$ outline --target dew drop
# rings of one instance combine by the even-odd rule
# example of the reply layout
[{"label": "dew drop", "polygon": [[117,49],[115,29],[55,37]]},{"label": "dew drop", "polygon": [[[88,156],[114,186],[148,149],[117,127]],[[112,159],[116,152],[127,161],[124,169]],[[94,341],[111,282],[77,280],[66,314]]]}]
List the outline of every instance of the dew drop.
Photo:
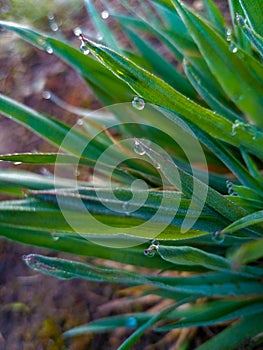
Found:
[{"label": "dew drop", "polygon": [[46,51],[48,54],[53,54],[53,48],[51,46],[47,46]]},{"label": "dew drop", "polygon": [[24,255],[23,258],[24,262],[31,268],[36,269],[40,267],[41,265],[41,264],[38,260],[37,256],[34,254],[30,254],[28,255]]},{"label": "dew drop", "polygon": [[126,322],[126,327],[132,328],[137,327],[138,324],[136,318],[134,317],[129,317]]},{"label": "dew drop", "polygon": [[109,17],[109,12],[106,10],[105,10],[101,12],[101,18],[104,19],[108,19]]},{"label": "dew drop", "polygon": [[219,244],[222,244],[224,242],[225,238],[225,233],[224,235],[223,231],[217,231],[215,232],[214,232],[212,237],[213,241]]},{"label": "dew drop", "polygon": [[23,163],[19,161],[12,163],[15,165],[19,165]]},{"label": "dew drop", "polygon": [[232,39],[232,29],[231,28],[227,28],[226,33],[226,39],[229,43]]},{"label": "dew drop", "polygon": [[146,152],[141,146],[139,141],[137,140],[135,140],[134,145],[134,152],[141,156],[145,154]]},{"label": "dew drop", "polygon": [[42,93],[42,97],[45,99],[50,99],[51,97],[51,92],[46,90],[47,91],[43,91]]},{"label": "dew drop", "polygon": [[161,167],[160,163],[156,162],[154,162],[153,165],[158,171],[159,169],[160,171]]},{"label": "dew drop", "polygon": [[97,34],[96,38],[98,41],[102,41],[103,39],[103,35],[99,33],[100,34]]},{"label": "dew drop", "polygon": [[83,119],[81,118],[77,120],[77,125],[82,126],[83,124]]},{"label": "dew drop", "polygon": [[60,237],[58,235],[56,232],[51,232],[51,234],[53,241],[58,241]]},{"label": "dew drop", "polygon": [[236,45],[233,43],[232,42],[229,46],[229,50],[233,53],[237,53],[238,49]]},{"label": "dew drop", "polygon": [[159,246],[158,242],[154,241],[153,242],[148,249],[144,250],[144,254],[149,257],[154,257],[159,248]]},{"label": "dew drop", "polygon": [[80,51],[85,55],[88,55],[90,52],[90,50],[89,50],[84,42],[83,41],[80,47]]},{"label": "dew drop", "polygon": [[57,32],[59,28],[56,22],[52,22],[50,25],[52,31],[56,32],[56,30]]},{"label": "dew drop", "polygon": [[82,33],[82,31],[80,27],[75,27],[77,28],[74,28],[73,32],[75,36],[79,37]]},{"label": "dew drop", "polygon": [[44,39],[42,38],[37,38],[37,42],[42,48],[45,47],[46,43]]},{"label": "dew drop", "polygon": [[143,110],[145,106],[145,102],[142,98],[136,97],[135,96],[132,102],[132,106],[136,109],[139,110]]}]

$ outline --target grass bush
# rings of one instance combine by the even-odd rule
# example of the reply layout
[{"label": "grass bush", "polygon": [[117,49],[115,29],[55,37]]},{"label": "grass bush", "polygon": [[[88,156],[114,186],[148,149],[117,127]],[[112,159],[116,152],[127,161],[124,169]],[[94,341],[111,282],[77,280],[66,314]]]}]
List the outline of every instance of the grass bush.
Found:
[{"label": "grass bush", "polygon": [[[262,284],[263,270],[262,266],[263,246],[262,228],[263,210],[262,158],[263,154],[262,112],[263,70],[262,62],[263,48],[262,6],[260,0],[229,0],[232,23],[228,25],[212,0],[203,0],[205,11],[197,14],[178,0],[140,1],[135,8],[131,2],[123,0],[116,11],[106,1],[104,10],[101,14],[90,0],[85,2],[98,36],[91,38],[79,28],[74,29],[81,42],[80,51],[65,40],[15,23],[0,21],[1,27],[10,30],[38,48],[59,57],[79,73],[106,107],[94,112],[80,110],[68,105],[53,93],[45,91],[43,95],[63,107],[81,115],[78,121],[73,127],[15,101],[8,96],[0,95],[0,110],[2,114],[27,127],[57,147],[57,153],[21,153],[0,155],[2,161],[54,165],[54,176],[48,177],[24,171],[12,170],[1,171],[0,178],[1,191],[17,198],[0,202],[0,235],[24,243],[85,256],[102,258],[137,266],[136,270],[118,269],[32,254],[23,258],[28,266],[42,273],[64,279],[81,278],[90,281],[104,281],[135,286],[148,285],[147,293],[170,299],[172,304],[157,314],[135,313],[109,317],[66,331],[63,337],[68,338],[88,332],[106,332],[122,326],[135,330],[118,349],[131,349],[147,328],[164,333],[180,328],[224,324],[223,330],[196,349],[252,349],[262,344],[263,290]],[[91,174],[90,181],[78,179],[78,165]],[[118,33],[109,26],[109,17],[126,38],[123,42],[117,39]],[[180,349],[193,348],[186,338]],[[153,269],[152,273],[140,272],[140,267]],[[65,177],[65,169],[70,169],[72,176]]]}]

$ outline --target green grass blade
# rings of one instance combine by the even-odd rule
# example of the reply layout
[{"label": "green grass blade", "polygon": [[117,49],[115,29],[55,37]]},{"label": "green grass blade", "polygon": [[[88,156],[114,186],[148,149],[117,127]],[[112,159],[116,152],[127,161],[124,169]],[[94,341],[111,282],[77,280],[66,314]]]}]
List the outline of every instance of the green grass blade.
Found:
[{"label": "green grass blade", "polygon": [[227,328],[217,335],[216,335],[205,343],[197,348],[196,350],[223,350],[221,349],[228,350],[233,350],[245,344],[247,340],[252,338],[263,331],[262,322],[262,312],[258,314],[246,317],[241,319],[237,322]]},{"label": "green grass blade", "polygon": [[61,154],[53,153],[47,152],[49,153],[33,153],[27,152],[29,153],[21,153],[5,154],[1,154],[0,156],[0,160],[3,161],[24,163],[33,164],[54,164],[58,162],[60,164],[76,164],[78,163],[82,165],[92,166],[95,162],[90,160],[86,158],[81,158],[70,155],[65,154]]},{"label": "green grass blade", "polygon": [[[137,140],[140,146],[153,162],[160,165],[160,170],[164,175],[175,187],[182,186],[182,192],[187,196],[192,199],[192,206],[195,202],[200,204],[201,193],[202,195],[206,194],[205,199],[205,204],[221,214],[221,215],[230,220],[233,221],[235,217],[238,218],[242,217],[246,213],[240,208],[236,207],[234,204],[219,193],[211,188],[201,181],[188,174],[178,167],[172,162],[156,152],[139,140]],[[177,172],[179,173],[180,182],[179,184],[176,176]],[[200,196],[194,197],[196,193],[199,193]],[[196,191],[194,190],[196,185]]]},{"label": "green grass blade", "polygon": [[[85,148],[88,142],[87,136],[81,133],[71,129],[70,127],[63,123],[52,118],[37,112],[30,108],[5,96],[0,94],[0,112],[8,117],[13,119],[20,123],[54,144],[60,147],[63,141],[66,136],[70,138],[72,142],[67,142],[67,147],[66,151],[79,156]],[[93,151],[98,154],[99,151],[94,148]]]},{"label": "green grass blade", "polygon": [[149,327],[153,326],[156,323],[161,320],[168,315],[176,308],[180,306],[195,300],[197,298],[195,297],[190,297],[182,300],[166,308],[159,313],[159,314],[155,315],[139,328],[129,337],[125,340],[125,342],[116,350],[127,350],[132,349],[133,346],[137,341]]},{"label": "green grass blade", "polygon": [[225,27],[226,25],[225,20],[223,16],[216,5],[213,0],[205,0],[204,3],[206,11],[207,12],[209,17],[209,21],[213,24],[216,29],[224,35],[225,35]]},{"label": "green grass blade", "polygon": [[98,320],[93,321],[86,325],[79,326],[69,330],[63,333],[63,337],[67,339],[73,337],[81,335],[88,333],[102,333],[111,331],[117,328],[124,327],[128,329],[132,329],[141,325],[148,321],[151,316],[145,313],[132,313],[118,316],[114,316],[102,318]]},{"label": "green grass blade", "polygon": [[255,0],[251,1],[247,0],[239,0],[244,12],[246,16],[246,18],[249,24],[254,31],[260,35],[263,36],[262,20],[263,14],[263,9],[261,0]]},{"label": "green grass blade", "polygon": [[[159,327],[154,328],[155,331],[167,331],[177,328],[214,325],[218,323],[256,314],[262,310],[263,312],[263,306],[262,299],[256,299],[254,300],[223,300],[211,301],[201,305],[193,305],[183,310],[171,313],[168,318],[169,324]],[[172,316],[177,321],[173,323]]]},{"label": "green grass blade", "polygon": [[85,4],[88,11],[90,17],[97,32],[98,37],[101,37],[101,41],[110,47],[117,51],[120,51],[121,47],[119,41],[118,43],[113,33],[108,26],[105,21],[98,12],[95,6],[93,5],[92,0],[85,0]]},{"label": "green grass blade", "polygon": [[97,58],[104,65],[122,80],[126,82],[138,95],[144,98],[149,102],[176,112],[180,114],[185,119],[200,127],[209,134],[214,137],[222,140],[238,147],[242,144],[245,148],[249,149],[252,153],[262,156],[261,145],[263,150],[263,141],[259,136],[256,141],[252,139],[255,135],[255,131],[249,130],[242,130],[245,128],[240,128],[233,138],[232,131],[232,123],[223,117],[216,114],[209,110],[199,106],[175,90],[173,88],[157,77],[136,65],[131,61],[106,47],[96,43],[86,40],[86,45]]},{"label": "green grass blade", "polygon": [[263,254],[263,238],[257,240],[246,243],[245,243],[231,254],[229,254],[229,257],[232,261],[233,266],[237,266],[238,269],[242,264],[246,264],[248,263],[256,260],[262,258]]},{"label": "green grass blade", "polygon": [[238,49],[229,50],[228,44],[210,26],[185,7],[177,0],[173,0],[174,5],[193,37],[209,67],[227,94],[238,107],[245,113],[249,114],[252,120],[260,126],[263,127],[262,116],[262,104],[261,93],[263,86],[251,73],[244,61],[236,54]]},{"label": "green grass blade", "polygon": [[263,210],[256,212],[248,215],[234,222],[225,228],[223,230],[224,233],[232,233],[247,227],[253,225],[260,223],[263,221]]},{"label": "green grass blade", "polygon": [[197,96],[192,87],[189,83],[174,67],[174,66],[167,61],[161,56],[148,44],[138,35],[133,31],[125,27],[125,31],[129,36],[131,40],[135,45],[138,49],[143,57],[151,64],[155,72],[161,77],[167,81],[170,85],[174,87],[180,92],[184,95],[193,98]]},{"label": "green grass blade", "polygon": [[263,37],[258,34],[253,30],[247,26],[242,16],[241,15],[237,15],[237,21],[242,31],[249,41],[257,50],[261,56],[262,59],[263,57]]}]

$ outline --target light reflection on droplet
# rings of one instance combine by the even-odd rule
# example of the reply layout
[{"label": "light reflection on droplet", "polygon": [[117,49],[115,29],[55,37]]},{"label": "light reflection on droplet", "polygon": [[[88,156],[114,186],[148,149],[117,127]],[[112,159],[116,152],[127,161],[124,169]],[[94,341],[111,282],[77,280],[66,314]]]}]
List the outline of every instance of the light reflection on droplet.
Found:
[{"label": "light reflection on droplet", "polygon": [[104,19],[108,19],[109,17],[109,12],[106,10],[105,10],[101,12],[101,18]]}]

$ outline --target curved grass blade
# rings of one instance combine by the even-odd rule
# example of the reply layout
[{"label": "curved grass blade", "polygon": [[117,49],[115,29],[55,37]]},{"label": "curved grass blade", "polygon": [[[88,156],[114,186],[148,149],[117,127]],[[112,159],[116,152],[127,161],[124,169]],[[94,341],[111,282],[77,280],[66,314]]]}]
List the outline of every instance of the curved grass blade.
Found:
[{"label": "curved grass blade", "polygon": [[196,98],[196,94],[191,85],[186,78],[181,75],[174,67],[174,66],[167,61],[161,56],[147,43],[138,35],[133,31],[126,27],[124,30],[138,49],[143,57],[151,64],[155,72],[161,77],[166,80],[169,84],[175,88],[184,95],[192,98]]},{"label": "curved grass blade", "polygon": [[221,300],[206,302],[205,304],[193,305],[184,310],[179,310],[170,314],[168,318],[169,319],[173,317],[178,320],[174,323],[173,320],[169,320],[169,324],[162,326],[153,328],[156,331],[166,332],[177,328],[214,325],[221,322],[225,322],[246,316],[256,314],[262,310],[263,312],[263,306],[262,299],[258,299],[254,299],[246,300]]},{"label": "curved grass blade", "polygon": [[184,299],[183,299],[176,303],[170,306],[169,306],[163,310],[158,314],[153,316],[143,325],[134,332],[131,336],[126,339],[124,343],[123,342],[121,346],[119,346],[117,350],[128,350],[132,348],[132,347],[148,328],[152,326],[156,323],[164,318],[168,315],[176,308],[187,303],[194,301],[198,298],[196,297],[189,297]]},{"label": "curved grass blade", "polygon": [[261,210],[256,212],[255,212],[239,219],[228,226],[221,231],[224,233],[232,233],[247,227],[253,225],[263,222],[263,210]]},{"label": "curved grass blade", "polygon": [[114,316],[102,318],[91,322],[86,325],[79,326],[71,329],[63,333],[63,337],[65,339],[81,335],[88,333],[102,333],[111,331],[117,328],[124,327],[131,329],[140,326],[149,320],[150,316],[145,313],[132,313],[118,316]]},{"label": "curved grass blade", "polygon": [[175,7],[182,18],[193,37],[209,67],[227,94],[238,107],[245,113],[249,114],[252,120],[261,127],[263,126],[262,117],[262,113],[261,113],[263,105],[262,99],[260,98],[263,87],[262,83],[259,82],[250,71],[244,61],[235,53],[239,50],[236,48],[230,51],[227,43],[206,23],[185,7],[177,0],[172,0]]},{"label": "curved grass blade", "polygon": [[213,24],[216,29],[224,35],[225,33],[225,28],[226,24],[225,20],[223,16],[216,5],[213,0],[205,0],[204,3],[206,11],[207,12],[209,17],[209,21]]},{"label": "curved grass blade", "polygon": [[95,28],[97,32],[97,37],[107,45],[113,48],[114,50],[119,51],[121,50],[120,43],[119,41],[118,43],[113,33],[107,25],[105,20],[101,17],[101,14],[99,14],[96,8],[93,4],[91,0],[84,0],[88,12]]},{"label": "curved grass blade", "polygon": [[263,254],[263,238],[257,240],[245,243],[231,254],[229,254],[229,258],[232,262],[232,265],[235,267],[240,268],[241,265],[246,264],[250,262],[255,261],[258,259],[262,258]]},{"label": "curved grass blade", "polygon": [[104,65],[122,80],[126,82],[138,95],[143,97],[149,102],[168,109],[180,114],[185,119],[200,127],[209,134],[214,137],[238,147],[242,144],[243,147],[260,156],[263,156],[260,144],[263,150],[263,140],[259,136],[256,141],[252,139],[255,135],[255,131],[240,128],[234,138],[232,134],[232,123],[221,116],[216,114],[211,111],[200,106],[179,93],[159,78],[141,68],[129,60],[106,47],[83,38],[90,50],[100,62]]},{"label": "curved grass blade", "polygon": [[76,278],[80,278],[91,281],[102,281],[114,283],[122,283],[135,286],[138,285],[147,285],[162,289],[181,293],[185,293],[194,298],[199,298],[202,296],[218,297],[216,296],[250,296],[262,293],[262,283],[250,278],[245,278],[236,274],[225,273],[207,274],[200,274],[189,277],[169,277],[145,275],[125,270],[104,268],[90,264],[86,264],[74,261],[56,258],[48,257],[36,254],[30,254],[24,258],[28,266],[37,271],[57,278],[69,279]]},{"label": "curved grass blade", "polygon": [[247,26],[242,16],[237,14],[236,16],[237,20],[238,23],[242,31],[249,41],[257,50],[263,59],[263,37],[258,34]]},{"label": "curved grass blade", "polygon": [[228,327],[217,335],[216,335],[205,343],[197,348],[196,350],[222,350],[220,349],[228,350],[232,350],[237,348],[240,346],[245,344],[247,340],[252,338],[263,331],[262,320],[262,311],[257,314],[253,315],[242,318],[237,322]]},{"label": "curved grass blade", "polygon": [[262,2],[259,0],[253,0],[252,2],[248,0],[239,0],[239,1],[246,16],[246,18],[248,22],[252,29],[260,35],[263,36],[262,22],[263,12]]}]

